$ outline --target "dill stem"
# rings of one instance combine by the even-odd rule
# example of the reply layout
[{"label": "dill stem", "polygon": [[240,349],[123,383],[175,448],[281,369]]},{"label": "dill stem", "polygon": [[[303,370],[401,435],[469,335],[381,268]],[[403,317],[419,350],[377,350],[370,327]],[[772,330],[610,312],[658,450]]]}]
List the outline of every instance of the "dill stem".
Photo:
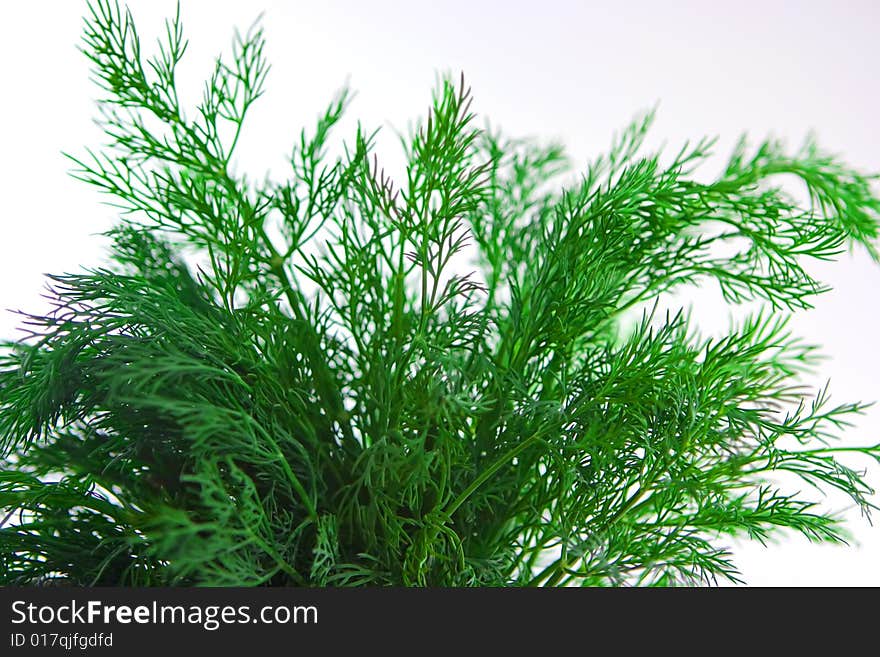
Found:
[{"label": "dill stem", "polygon": [[258,228],[260,236],[270,255],[270,268],[272,272],[281,282],[284,292],[295,318],[306,328],[310,345],[307,356],[316,377],[320,379],[322,385],[318,387],[324,395],[330,395],[332,390],[336,396],[324,400],[328,404],[327,411],[333,413],[332,419],[339,424],[345,438],[353,447],[357,447],[357,441],[354,436],[349,420],[345,419],[341,413],[343,407],[341,398],[325,361],[317,357],[320,352],[320,339],[312,324],[305,315],[302,310],[300,302],[284,268],[283,260],[262,225]]},{"label": "dill stem", "polygon": [[[564,554],[547,566],[529,582],[529,586],[537,586],[549,576],[544,585],[553,587],[577,561],[580,557],[567,561]],[[624,502],[612,516],[605,521],[599,529],[595,531],[592,535],[600,535],[627,513],[634,508],[639,501],[646,493],[653,483],[653,479],[640,486],[638,490]]]},{"label": "dill stem", "polygon": [[519,443],[518,445],[497,459],[487,468],[451,502],[447,506],[444,510],[444,514],[451,516],[462,504],[500,469],[527,448],[532,442],[540,437],[541,433],[535,433]]}]

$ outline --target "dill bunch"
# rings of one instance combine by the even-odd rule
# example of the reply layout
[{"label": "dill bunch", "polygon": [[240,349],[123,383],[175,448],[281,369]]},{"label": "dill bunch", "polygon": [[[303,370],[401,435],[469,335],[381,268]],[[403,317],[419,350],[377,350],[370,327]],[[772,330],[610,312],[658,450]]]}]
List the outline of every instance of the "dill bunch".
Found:
[{"label": "dill bunch", "polygon": [[[268,70],[259,26],[236,36],[231,54],[218,59],[197,108],[182,107],[174,74],[186,48],[179,17],[172,19],[155,55],[145,56],[130,13],[105,0],[90,2],[82,47],[105,94],[99,108],[107,147],[73,159],[75,176],[109,194],[121,217],[109,234],[114,265],[50,277],[51,311],[24,316],[25,338],[4,345],[0,368],[0,584],[58,581],[81,585],[450,586],[688,584],[738,578],[725,539],[738,535],[762,541],[776,531],[794,530],[815,541],[844,541],[842,520],[800,494],[799,485],[843,493],[868,514],[872,492],[862,476],[839,460],[847,451],[880,460],[880,446],[844,447],[833,441],[864,404],[831,405],[826,389],[813,396],[798,381],[816,365],[816,350],[790,334],[786,319],[828,288],[804,270],[805,259],[830,259],[855,244],[876,258],[879,202],[873,181],[809,142],[793,153],[779,142],[739,143],[718,178],[700,183],[693,173],[710,155],[712,140],[694,141],[671,156],[641,151],[653,114],[639,115],[573,183],[563,149],[476,128],[465,82],[441,79],[428,116],[405,139],[405,180],[391,181],[374,152],[375,134],[361,128],[334,157],[329,134],[349,104],[344,90],[293,148],[288,182],[254,181],[233,173],[234,152],[249,109],[262,93]],[[720,338],[701,338],[685,314],[657,311],[660,294],[714,282],[729,303],[761,303]],[[801,203],[782,184],[794,178],[809,192]],[[642,312],[634,327],[625,330],[627,311]]]}]

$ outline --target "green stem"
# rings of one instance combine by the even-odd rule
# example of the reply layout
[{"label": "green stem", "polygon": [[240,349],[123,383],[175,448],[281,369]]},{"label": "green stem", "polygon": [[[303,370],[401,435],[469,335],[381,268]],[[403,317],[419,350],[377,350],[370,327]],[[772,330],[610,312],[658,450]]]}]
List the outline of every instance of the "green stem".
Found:
[{"label": "green stem", "polygon": [[457,497],[443,510],[447,516],[451,516],[465,501],[500,469],[528,447],[535,440],[537,440],[540,434],[535,433],[518,444],[518,445],[501,456],[486,469]]},{"label": "green stem", "polygon": [[259,233],[270,255],[270,271],[280,280],[286,298],[296,319],[301,322],[308,330],[307,338],[310,344],[307,355],[315,377],[320,381],[319,392],[323,396],[328,412],[333,413],[333,418],[339,425],[343,433],[344,438],[353,446],[358,446],[349,420],[343,418],[341,412],[343,408],[342,400],[326,362],[319,358],[320,350],[320,338],[312,325],[307,319],[291,282],[284,268],[283,259],[267,234],[264,227],[260,225]]}]

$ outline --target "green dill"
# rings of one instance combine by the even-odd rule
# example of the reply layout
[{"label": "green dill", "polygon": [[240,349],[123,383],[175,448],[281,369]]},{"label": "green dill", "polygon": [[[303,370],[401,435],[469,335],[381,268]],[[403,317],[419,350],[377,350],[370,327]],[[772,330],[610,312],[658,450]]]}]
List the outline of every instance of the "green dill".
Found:
[{"label": "green dill", "polygon": [[[106,146],[71,158],[75,177],[106,192],[120,216],[109,237],[114,265],[50,277],[50,312],[23,315],[24,337],[0,351],[0,585],[61,581],[81,585],[463,586],[693,584],[739,579],[727,542],[736,535],[764,542],[773,532],[793,530],[815,541],[845,541],[843,521],[800,493],[801,487],[844,493],[868,515],[873,506],[865,476],[840,461],[852,452],[880,460],[880,446],[845,447],[836,441],[863,403],[831,404],[827,388],[811,395],[799,380],[817,364],[817,351],[787,330],[788,318],[829,288],[804,268],[809,259],[831,259],[855,245],[876,259],[880,206],[873,176],[857,172],[810,141],[793,152],[777,141],[740,142],[717,179],[702,182],[694,172],[711,156],[712,139],[688,143],[676,153],[643,153],[653,111],[639,116],[576,178],[562,149],[479,128],[465,79],[441,78],[428,116],[403,139],[407,166],[397,181],[382,169],[374,133],[362,127],[341,143],[330,134],[350,104],[347,90],[336,97],[291,151],[289,181],[261,181],[235,174],[236,148],[249,110],[262,93],[268,70],[260,27],[236,35],[230,55],[218,59],[197,107],[183,107],[174,76],[186,48],[179,16],[171,19],[154,55],[145,55],[131,15],[112,2],[93,0],[88,6],[82,48],[104,93],[99,105]],[[762,305],[720,337],[700,337],[686,313],[659,310],[660,294],[715,283],[727,302]],[[784,183],[794,178],[809,192],[800,202]]]}]

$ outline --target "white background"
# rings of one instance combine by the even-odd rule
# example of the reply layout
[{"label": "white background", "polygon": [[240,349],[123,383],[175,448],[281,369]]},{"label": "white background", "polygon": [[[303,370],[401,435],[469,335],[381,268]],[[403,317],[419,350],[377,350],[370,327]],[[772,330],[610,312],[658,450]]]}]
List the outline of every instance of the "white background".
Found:
[{"label": "white background", "polygon": [[[240,166],[251,175],[282,175],[290,144],[347,78],[358,94],[351,113],[369,125],[406,129],[408,121],[425,112],[436,73],[464,71],[475,93],[475,109],[511,134],[563,140],[578,166],[606,147],[611,135],[637,111],[661,101],[653,138],[675,144],[707,134],[720,136],[718,151],[723,154],[744,129],[757,138],[773,133],[795,144],[812,128],[822,144],[864,171],[880,171],[880,132],[877,128],[880,6],[872,2],[562,2],[558,1],[314,2],[182,0],[182,13],[190,46],[180,80],[195,100],[215,54],[227,48],[234,27],[247,28],[263,9],[271,71],[267,93],[255,109],[243,139]],[[43,272],[75,271],[79,265],[101,262],[101,242],[92,235],[110,226],[114,216],[92,189],[67,177],[61,150],[81,154],[84,145],[99,146],[100,134],[90,121],[97,89],[89,83],[86,59],[76,51],[84,5],[78,1],[3,1],[0,19],[0,148],[0,217],[0,307],[39,310]],[[859,252],[834,264],[813,269],[836,289],[818,300],[814,311],[795,317],[795,329],[830,355],[816,382],[831,380],[834,401],[880,400],[880,353],[876,349],[880,268]],[[745,578],[751,585],[880,585],[880,531],[851,513],[854,547],[815,546],[798,537],[784,537],[769,547],[738,545],[734,551]],[[176,5],[168,0],[137,0],[129,3],[145,43],[150,44]],[[872,409],[842,438],[847,445],[880,441],[880,407]],[[728,316],[713,293],[698,295],[697,315],[711,331],[725,325]],[[0,336],[14,336],[15,316],[0,315]],[[880,485],[880,468],[870,471],[872,482]],[[391,162],[390,138],[380,144]]]}]

